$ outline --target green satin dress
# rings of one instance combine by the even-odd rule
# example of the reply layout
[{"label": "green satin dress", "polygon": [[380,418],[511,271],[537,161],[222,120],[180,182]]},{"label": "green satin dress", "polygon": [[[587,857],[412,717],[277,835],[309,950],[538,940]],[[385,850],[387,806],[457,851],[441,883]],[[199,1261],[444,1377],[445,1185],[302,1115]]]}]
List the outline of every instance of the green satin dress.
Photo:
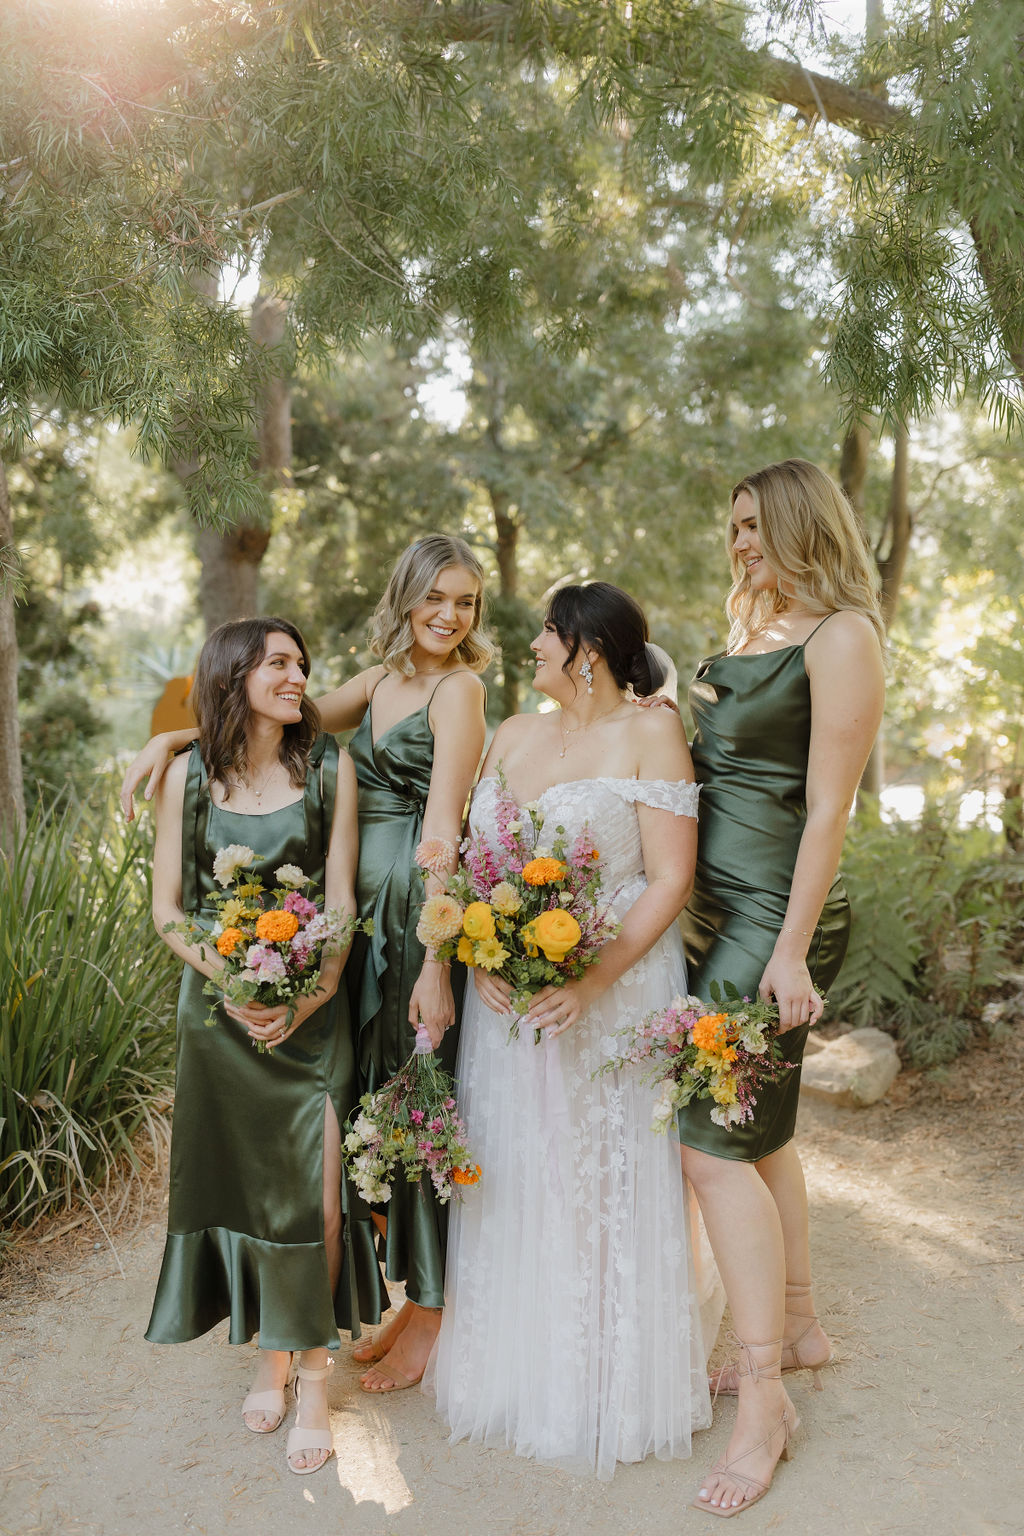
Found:
[{"label": "green satin dress", "polygon": [[[696,729],[693,745],[694,774],[701,785],[697,868],[693,893],[682,920],[690,990],[708,1002],[710,982],[732,981],[742,995],[754,997],[784,921],[798,849],[806,818],[806,778],[811,722],[810,690],[802,644],[762,654],[716,655],[701,663],[688,695]],[[785,1054],[793,1067],[759,1092],[753,1120],[728,1130],[711,1122],[708,1101],[692,1101],[677,1116],[681,1142],[720,1157],[751,1162],[774,1152],[791,1139],[795,1126],[806,1026],[785,1033]],[[825,992],[840,970],[849,938],[849,905],[839,876],[831,887],[809,948],[807,962],[815,987]]]},{"label": "green satin dress", "polygon": [[[203,992],[204,976],[186,964],[180,990],[177,1019],[177,1074],[171,1157],[168,1233],[147,1339],[156,1343],[187,1342],[229,1318],[231,1343],[244,1343],[257,1331],[261,1348],[284,1350],[339,1346],[338,1327],[359,1331],[359,1316],[378,1316],[382,1289],[371,1242],[346,1219],[341,1281],[332,1296],[324,1238],[323,1205],[324,1107],[329,1096],[341,1126],[351,1110],[356,1090],[354,1048],[344,987],[282,1045],[263,1055],[255,1049],[245,1029],[218,1006],[216,1025],[205,1024],[213,998]],[[217,850],[235,842],[253,848],[264,884],[274,885],[274,871],[284,862],[300,866],[322,890],[337,778],[338,748],[333,739],[322,734],[313,746],[303,799],[270,813],[249,816],[213,805],[198,746],[193,747],[183,796],[183,909],[208,926],[213,914],[201,904],[216,888],[212,871]]]},{"label": "green satin dress", "polygon": [[[434,740],[428,717],[429,701],[373,740],[371,703],[348,746],[357,774],[360,840],[357,897],[360,918],[373,918],[373,937],[357,936],[346,974],[356,1035],[360,1093],[373,1091],[395,1074],[413,1052],[416,1031],[407,1019],[411,993],[423,964],[424,948],[414,934],[423,898],[423,882],[414,865],[414,851],[420,842],[433,762]],[[443,1307],[448,1206],[437,1201],[426,1175],[415,1185],[397,1177],[389,1203],[377,1209],[386,1219],[385,1268],[389,1279],[405,1281],[407,1298],[425,1307]],[[436,1057],[447,1072],[454,1073],[459,1029],[448,1029]],[[452,983],[458,1011],[465,979],[464,967],[452,966]],[[347,1200],[356,1216],[361,1208],[369,1231],[369,1211],[350,1186]]]}]

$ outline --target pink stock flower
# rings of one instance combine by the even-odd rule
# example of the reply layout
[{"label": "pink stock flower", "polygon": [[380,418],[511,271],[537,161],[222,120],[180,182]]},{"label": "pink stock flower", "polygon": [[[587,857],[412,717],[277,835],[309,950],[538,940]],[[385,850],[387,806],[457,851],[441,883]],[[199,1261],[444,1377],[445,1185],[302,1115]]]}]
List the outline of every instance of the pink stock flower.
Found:
[{"label": "pink stock flower", "polygon": [[291,912],[297,916],[304,924],[317,913],[317,904],[293,890],[285,898],[283,905],[284,910]]}]

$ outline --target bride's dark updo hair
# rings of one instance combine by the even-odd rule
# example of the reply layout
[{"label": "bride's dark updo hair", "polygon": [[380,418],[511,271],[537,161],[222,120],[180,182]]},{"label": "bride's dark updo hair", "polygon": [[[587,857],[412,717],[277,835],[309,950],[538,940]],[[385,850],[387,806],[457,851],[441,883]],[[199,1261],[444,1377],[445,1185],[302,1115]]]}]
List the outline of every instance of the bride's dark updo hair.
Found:
[{"label": "bride's dark updo hair", "polygon": [[582,645],[591,646],[602,656],[616,685],[623,690],[630,684],[636,696],[645,697],[655,693],[665,680],[665,670],[648,643],[649,632],[645,614],[637,602],[625,591],[601,580],[584,584],[564,586],[556,591],[548,607],[546,622],[551,623],[569,653],[561,671],[568,675]]}]

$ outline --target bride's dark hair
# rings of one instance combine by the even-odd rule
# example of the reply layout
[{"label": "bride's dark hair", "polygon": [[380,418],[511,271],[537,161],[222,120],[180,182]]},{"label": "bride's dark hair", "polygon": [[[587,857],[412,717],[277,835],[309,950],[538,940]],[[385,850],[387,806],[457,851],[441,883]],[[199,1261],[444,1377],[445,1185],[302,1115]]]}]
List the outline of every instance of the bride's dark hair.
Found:
[{"label": "bride's dark hair", "polygon": [[[288,621],[275,617],[260,617],[225,622],[209,635],[200,653],[190,697],[199,727],[199,743],[208,776],[223,785],[225,801],[230,797],[230,777],[244,779],[247,769],[247,729],[251,714],[246,687],[246,676],[263,662],[268,634],[281,632],[293,640],[301,653],[304,674],[309,677],[310,657],[301,632]],[[287,767],[291,783],[297,788],[304,785],[310,749],[320,730],[320,716],[313,702],[304,696],[301,705],[301,721],[284,725],[279,752],[281,762]]]},{"label": "bride's dark hair", "polygon": [[552,624],[569,653],[561,671],[568,675],[582,643],[594,647],[604,659],[617,686],[622,689],[630,685],[637,696],[644,697],[655,693],[665,680],[665,670],[648,643],[649,633],[646,617],[641,607],[628,593],[610,583],[596,582],[563,586],[554,593],[545,620]]}]

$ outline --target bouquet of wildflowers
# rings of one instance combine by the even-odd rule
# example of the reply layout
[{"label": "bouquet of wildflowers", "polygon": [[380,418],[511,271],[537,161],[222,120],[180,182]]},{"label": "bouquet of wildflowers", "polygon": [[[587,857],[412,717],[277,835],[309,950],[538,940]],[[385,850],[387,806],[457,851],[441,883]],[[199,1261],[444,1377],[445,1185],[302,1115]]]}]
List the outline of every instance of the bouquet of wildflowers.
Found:
[{"label": "bouquet of wildflowers", "polygon": [[[461,863],[453,876],[445,872],[445,857],[455,851],[438,843],[421,843],[415,857],[422,870],[444,880],[444,890],[425,899],[416,932],[424,946],[442,960],[456,959],[472,967],[481,967],[505,979],[513,989],[512,1006],[519,1017],[528,1011],[532,995],[546,985],[565,985],[598,959],[601,947],[621,930],[609,903],[601,898],[602,879],[599,852],[586,827],[572,841],[559,825],[549,846],[545,843],[543,817],[536,801],[519,808],[499,771],[496,815],[498,852],[481,835],[463,842]],[[518,1037],[518,1019],[514,1019],[509,1037]]]},{"label": "bouquet of wildflowers", "polygon": [[[167,925],[193,946],[214,946],[224,962],[223,968],[205,983],[204,992],[216,998],[225,997],[235,1005],[288,1006],[287,1023],[292,1024],[297,998],[317,992],[322,960],[346,948],[356,930],[368,927],[346,913],[324,911],[310,888],[312,882],[298,866],[284,864],[275,871],[276,887],[266,891],[261,878],[250,869],[258,857],[247,845],[230,845],[217,851],[213,867],[214,880],[223,888],[206,901],[216,914],[212,929],[206,930],[189,917],[182,923]],[[213,1007],[205,1022],[211,1026],[218,1021]],[[269,1049],[262,1040],[256,1044],[261,1052]]]},{"label": "bouquet of wildflowers", "polygon": [[359,1112],[349,1126],[343,1141],[343,1158],[348,1174],[362,1198],[371,1204],[387,1202],[391,1198],[393,1181],[400,1167],[409,1183],[415,1183],[427,1172],[439,1201],[446,1202],[459,1193],[459,1187],[478,1183],[482,1169],[470,1161],[465,1129],[457,1113],[451,1077],[437,1065],[426,1030],[417,1031],[415,1051],[396,1076],[373,1093],[362,1095]]},{"label": "bouquet of wildflowers", "polygon": [[711,1121],[727,1129],[752,1119],[758,1088],[794,1064],[783,1059],[782,1044],[777,1034],[778,1012],[777,1005],[741,998],[736,988],[727,982],[724,995],[715,982],[711,987],[714,1011],[697,997],[676,997],[668,1007],[645,1017],[642,1022],[624,1033],[627,1043],[622,1053],[603,1064],[602,1072],[641,1064],[648,1067],[648,1079],[658,1090],[652,1122],[653,1131],[665,1133],[677,1110],[693,1100],[711,1099]]}]

